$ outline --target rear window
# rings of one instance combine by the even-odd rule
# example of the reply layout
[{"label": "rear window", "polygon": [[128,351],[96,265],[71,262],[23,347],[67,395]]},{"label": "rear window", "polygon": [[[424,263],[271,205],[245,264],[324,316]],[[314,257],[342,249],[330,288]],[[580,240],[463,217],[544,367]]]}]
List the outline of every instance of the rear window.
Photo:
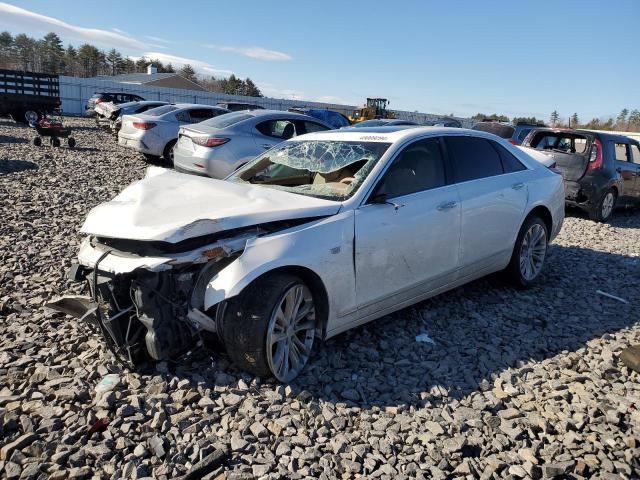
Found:
[{"label": "rear window", "polygon": [[164,105],[166,106],[162,106],[148,110],[146,114],[150,116],[158,117],[170,112],[174,111],[178,109],[179,108],[173,105]]},{"label": "rear window", "polygon": [[499,123],[497,122],[481,122],[473,126],[473,130],[483,131],[485,132],[494,134],[502,138],[508,139],[512,138],[515,129],[513,126]]},{"label": "rear window", "polygon": [[550,132],[542,131],[534,134],[529,143],[530,147],[540,150],[550,150],[559,151],[563,153],[571,153],[582,154],[586,152],[588,144],[587,137],[577,134],[565,132]]},{"label": "rear window", "polygon": [[200,124],[208,126],[215,128],[225,128],[253,117],[249,114],[243,111],[244,112],[236,112],[224,114],[218,116],[205,121]]},{"label": "rear window", "polygon": [[525,139],[527,135],[531,132],[532,128],[523,128],[519,133],[517,139],[521,142]]}]

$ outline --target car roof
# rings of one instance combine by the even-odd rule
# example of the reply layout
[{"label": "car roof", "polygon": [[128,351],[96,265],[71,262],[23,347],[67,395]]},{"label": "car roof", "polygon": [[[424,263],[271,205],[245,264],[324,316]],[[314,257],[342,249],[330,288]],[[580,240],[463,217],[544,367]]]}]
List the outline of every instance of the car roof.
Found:
[{"label": "car roof", "polygon": [[300,137],[296,137],[288,141],[305,140],[332,140],[355,141],[365,141],[389,143],[394,143],[424,136],[425,134],[438,135],[454,134],[457,135],[465,135],[496,140],[496,136],[486,132],[460,128],[447,127],[415,126],[408,125],[406,126],[395,126],[365,127],[357,129],[343,129],[310,133]]},{"label": "car roof", "polygon": [[617,140],[625,142],[629,140],[630,138],[624,135],[619,134],[615,133],[606,133],[599,131],[595,131],[587,129],[558,128],[548,127],[536,127],[535,130],[538,131],[548,132],[565,133],[572,133],[588,135],[599,137],[609,140]]},{"label": "car roof", "polygon": [[179,109],[192,108],[208,108],[220,110],[226,110],[225,108],[215,105],[210,105],[191,103],[177,103],[173,105]]}]

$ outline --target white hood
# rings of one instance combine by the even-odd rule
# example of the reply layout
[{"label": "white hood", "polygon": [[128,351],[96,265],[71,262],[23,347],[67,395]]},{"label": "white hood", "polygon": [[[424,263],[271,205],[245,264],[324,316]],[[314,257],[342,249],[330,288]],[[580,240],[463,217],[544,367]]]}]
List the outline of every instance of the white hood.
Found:
[{"label": "white hood", "polygon": [[100,205],[91,210],[81,229],[83,233],[105,237],[147,241],[161,241],[176,243],[186,239],[242,227],[282,220],[332,215],[339,211],[342,203],[290,193],[272,188],[247,184],[241,184],[184,174],[161,168],[150,168],[145,178],[129,186],[111,201]]}]

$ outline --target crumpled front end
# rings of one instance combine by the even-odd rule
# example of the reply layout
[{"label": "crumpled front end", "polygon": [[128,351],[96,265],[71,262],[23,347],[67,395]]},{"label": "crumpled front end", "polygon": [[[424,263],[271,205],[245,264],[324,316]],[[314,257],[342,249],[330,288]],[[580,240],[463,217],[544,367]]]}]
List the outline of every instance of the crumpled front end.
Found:
[{"label": "crumpled front end", "polygon": [[78,259],[69,272],[72,279],[84,283],[87,295],[62,297],[47,304],[52,308],[88,322],[101,332],[113,354],[128,365],[136,365],[147,360],[163,360],[177,355],[189,348],[200,338],[200,333],[204,331],[216,334],[215,312],[203,313],[204,293],[209,279],[240,255],[248,238],[256,236],[254,230],[183,252],[163,252],[161,247],[140,242],[92,237],[85,239],[80,248]]}]

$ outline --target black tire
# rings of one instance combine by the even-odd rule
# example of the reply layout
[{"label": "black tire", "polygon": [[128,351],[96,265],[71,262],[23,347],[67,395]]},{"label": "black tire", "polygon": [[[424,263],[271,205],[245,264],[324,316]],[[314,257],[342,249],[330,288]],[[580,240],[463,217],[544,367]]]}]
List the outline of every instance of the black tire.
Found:
[{"label": "black tire", "polygon": [[40,147],[42,144],[42,138],[38,136],[37,136],[32,139],[32,144],[37,147]]},{"label": "black tire", "polygon": [[[543,220],[536,215],[532,215],[525,220],[519,232],[515,243],[510,262],[505,271],[510,279],[517,286],[521,288],[526,288],[536,283],[544,266],[544,261],[546,257],[549,235],[547,227]],[[521,254],[525,237],[533,227],[536,231],[538,227],[542,227],[544,234],[544,251],[542,259],[542,263],[539,269],[533,278],[528,277],[523,270],[521,262]]]},{"label": "black tire", "polygon": [[76,141],[74,137],[68,137],[67,142],[68,147],[70,148],[74,148],[76,145]]},{"label": "black tire", "polygon": [[174,148],[176,144],[177,140],[172,140],[165,146],[162,157],[167,164],[172,167],[174,166]]},{"label": "black tire", "polygon": [[146,161],[153,162],[154,162],[158,161],[159,157],[154,155],[144,153],[142,154]]},{"label": "black tire", "polygon": [[50,145],[53,147],[60,147],[61,143],[59,138],[57,137],[50,137]]},{"label": "black tire", "polygon": [[[595,206],[588,212],[590,219],[596,222],[604,222],[608,220],[612,215],[616,205],[617,199],[617,193],[614,188],[610,188],[604,192],[602,196]],[[610,208],[605,206],[610,202],[612,202]]]},{"label": "black tire", "polygon": [[227,352],[231,360],[241,369],[258,376],[265,377],[273,376],[267,356],[267,338],[268,328],[272,313],[282,298],[283,294],[296,284],[306,285],[298,276],[285,273],[275,273],[270,275],[266,275],[255,281],[238,295],[227,302],[221,324],[221,336]]}]

